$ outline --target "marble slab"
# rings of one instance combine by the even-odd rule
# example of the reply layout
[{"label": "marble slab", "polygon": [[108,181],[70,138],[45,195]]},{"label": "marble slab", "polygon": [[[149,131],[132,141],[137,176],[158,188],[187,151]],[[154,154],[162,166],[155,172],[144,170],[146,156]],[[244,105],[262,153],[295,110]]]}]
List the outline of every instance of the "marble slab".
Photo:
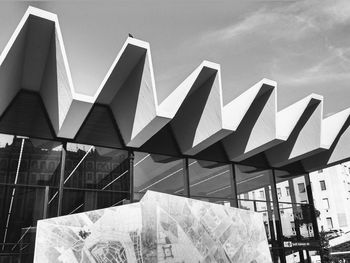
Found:
[{"label": "marble slab", "polygon": [[47,262],[58,263],[153,263],[157,262],[172,263],[224,263],[228,262],[247,263],[272,263],[264,227],[262,215],[258,213],[211,203],[152,191],[148,191],[139,203],[130,204],[82,213],[47,219],[38,221],[37,227],[34,262],[39,263]]}]

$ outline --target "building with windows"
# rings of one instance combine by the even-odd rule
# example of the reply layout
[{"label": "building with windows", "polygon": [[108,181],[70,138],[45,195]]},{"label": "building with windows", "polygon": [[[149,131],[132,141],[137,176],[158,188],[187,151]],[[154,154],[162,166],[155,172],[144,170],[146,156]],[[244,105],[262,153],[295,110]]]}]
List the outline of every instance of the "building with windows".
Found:
[{"label": "building with windows", "polygon": [[350,121],[348,109],[324,118],[322,109],[323,97],[312,94],[282,110],[277,112],[276,82],[265,78],[224,106],[220,65],[206,61],[200,64],[182,83],[163,99],[159,99],[159,87],[155,86],[153,67],[149,43],[128,37],[93,97],[78,93],[74,87],[57,15],[34,8],[29,8],[0,56],[0,235],[1,241],[0,262],[31,262],[37,220],[136,202],[149,190],[183,196],[252,210],[263,214],[273,262],[286,262],[290,255],[297,254],[300,262],[311,262],[311,257],[320,251],[319,234],[309,173],[349,160]]},{"label": "building with windows", "polygon": [[345,163],[340,165],[335,166],[325,169],[319,170],[310,174],[310,178],[312,183],[312,189],[315,197],[315,207],[320,211],[319,222],[318,223],[320,230],[324,229],[324,231],[335,230],[346,232],[350,231],[350,173],[348,164]]}]

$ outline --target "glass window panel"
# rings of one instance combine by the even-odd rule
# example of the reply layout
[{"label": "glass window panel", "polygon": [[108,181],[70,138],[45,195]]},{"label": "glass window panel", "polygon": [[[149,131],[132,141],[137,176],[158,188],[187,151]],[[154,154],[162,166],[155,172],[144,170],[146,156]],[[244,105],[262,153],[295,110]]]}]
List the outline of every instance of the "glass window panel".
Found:
[{"label": "glass window panel", "polygon": [[[129,186],[130,188],[128,152],[123,150],[100,147],[96,147],[89,145],[77,144],[68,142],[67,146],[64,187],[62,205],[62,215],[88,211],[112,206],[121,201],[120,204],[128,202],[129,198]],[[50,197],[49,205],[57,207],[58,190]]]},{"label": "glass window panel", "polygon": [[[272,236],[277,237],[276,227],[271,191],[271,187],[270,180],[271,170],[260,170],[256,168],[248,166],[240,165],[235,165],[236,176],[237,186],[237,190],[239,198],[239,206],[240,208],[258,212],[263,215],[264,224],[267,237],[270,243],[271,243]],[[269,198],[270,202],[266,202]]]},{"label": "glass window panel", "polygon": [[280,215],[282,227],[283,236],[286,238],[292,238],[296,236],[295,221],[293,210],[293,205],[290,203],[279,203]]},{"label": "glass window panel", "polygon": [[[19,255],[23,254],[27,255],[24,262],[32,262],[33,251],[34,247],[35,227],[38,220],[46,216],[50,216],[46,207],[45,203],[49,198],[50,187],[58,186],[59,181],[62,145],[60,142],[42,140],[24,137],[0,134],[0,233],[3,245],[0,249],[5,252]],[[57,207],[52,206],[50,210],[51,215],[57,215]]]},{"label": "glass window panel", "polygon": [[240,205],[238,207],[242,209],[253,211],[255,211],[254,201],[246,200],[239,200],[238,204]]},{"label": "glass window panel", "polygon": [[234,205],[232,205],[234,200],[232,199],[221,198],[215,197],[217,198],[210,197],[206,197],[196,196],[192,198],[195,199],[200,200],[202,201],[214,203],[223,205],[228,207],[232,207]]},{"label": "glass window panel", "polygon": [[54,217],[56,217],[58,214],[58,187],[50,187],[49,190],[48,197],[47,214],[47,218]]},{"label": "glass window panel", "polygon": [[61,163],[62,144],[59,142],[35,139],[31,138],[26,138],[24,144],[20,167],[20,175],[18,178],[18,184],[40,185],[58,186],[59,182]]},{"label": "glass window panel", "polygon": [[[311,209],[309,204],[294,204],[295,207],[294,218],[296,224],[295,228],[296,226],[297,235],[300,235],[298,238],[301,239],[310,238],[314,237],[314,234],[312,224],[312,218]],[[299,230],[299,234],[298,233]]]},{"label": "glass window panel", "polygon": [[294,174],[287,171],[279,170],[275,170],[277,188],[281,188],[281,193],[279,197],[279,202],[296,203],[308,203],[308,200],[306,188],[305,174]]},{"label": "glass window panel", "polygon": [[284,202],[288,203],[292,202],[292,198],[290,194],[290,183],[293,177],[294,176],[287,171],[279,170],[276,169],[275,172],[276,180],[276,184],[278,197],[278,201],[280,202]]},{"label": "glass window panel", "polygon": [[259,198],[263,200],[265,199],[265,191],[263,190],[259,190]]},{"label": "glass window panel", "polygon": [[253,167],[242,165],[235,165],[236,178],[237,188],[237,192],[241,199],[262,200],[266,200],[266,187],[269,187],[270,183],[269,177],[271,172],[270,170],[260,170]]},{"label": "glass window panel", "polygon": [[101,147],[96,147],[88,145],[68,143],[67,147],[64,188],[78,188],[119,191],[129,191],[129,178],[128,167],[129,169],[128,155],[127,151]]},{"label": "glass window panel", "polygon": [[129,194],[121,192],[104,190],[104,191],[97,190],[79,189],[64,189],[62,205],[62,215],[72,214],[110,207],[115,206],[121,205],[129,203]]},{"label": "glass window panel", "polygon": [[306,188],[306,184],[304,175],[303,175],[293,178],[293,182],[295,191],[295,201],[298,203],[308,203],[308,198]]},{"label": "glass window panel", "polygon": [[286,186],[285,188],[286,192],[286,196],[290,196],[290,190],[289,186]]},{"label": "glass window panel", "polygon": [[37,224],[37,220],[43,218],[45,194],[45,187],[35,186],[10,186],[0,185],[0,230],[1,242],[2,244],[0,248],[3,253],[20,254],[22,251],[27,253],[27,262],[32,262],[34,250],[34,237],[35,233],[34,228]]},{"label": "glass window panel", "polygon": [[328,229],[333,229],[333,222],[331,217],[328,217],[326,218],[327,224]]},{"label": "glass window panel", "polygon": [[53,186],[58,184],[58,180],[60,167],[62,145],[58,142],[21,137],[3,134],[0,134],[0,183],[35,185],[48,185]]},{"label": "glass window panel", "polygon": [[162,155],[144,153],[142,152],[135,152],[134,167],[134,183],[135,199],[137,200],[141,198],[142,194],[149,190],[181,195],[184,190],[183,167],[183,160],[174,157]]},{"label": "glass window panel", "polygon": [[279,199],[282,198],[282,192],[281,188],[277,188],[277,194]]},{"label": "glass window panel", "polygon": [[305,193],[305,184],[303,183],[298,183],[298,187],[299,193]]},{"label": "glass window panel", "polygon": [[323,207],[326,211],[327,210],[330,208],[329,203],[329,202],[328,198],[324,198],[322,199],[323,203]]},{"label": "glass window panel", "polygon": [[[308,203],[306,188],[306,184],[304,175],[294,174],[280,170],[275,170],[279,205],[281,222],[283,235],[286,240],[301,240],[313,237],[313,232],[310,206],[306,203]],[[279,188],[281,189],[279,193]]]},{"label": "glass window panel", "polygon": [[253,205],[255,205],[255,211],[260,213],[263,215],[263,219],[266,233],[268,240],[271,241],[271,231],[273,231],[275,237],[277,235],[276,233],[275,224],[274,220],[275,220],[273,213],[273,203],[271,202],[261,201],[255,200],[257,201],[254,201]]},{"label": "glass window panel", "polygon": [[232,198],[231,175],[229,165],[215,162],[205,161],[201,160],[189,159],[189,171],[190,193],[191,196],[216,197],[228,198]]}]

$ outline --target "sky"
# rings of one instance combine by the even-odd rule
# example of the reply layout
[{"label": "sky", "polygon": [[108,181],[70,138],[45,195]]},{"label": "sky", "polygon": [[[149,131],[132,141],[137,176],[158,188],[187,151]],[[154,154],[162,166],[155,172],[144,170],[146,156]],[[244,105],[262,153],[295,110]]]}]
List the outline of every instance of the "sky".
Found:
[{"label": "sky", "polygon": [[61,28],[75,89],[80,92],[91,95],[96,91],[127,37],[130,32],[134,37],[150,43],[157,90],[160,102],[174,89],[205,59],[221,65],[224,105],[264,78],[268,78],[276,81],[278,85],[278,106],[279,110],[312,93],[324,95],[324,115],[328,116],[350,106],[350,4],[349,0],[263,1],[231,0],[227,1],[189,0],[167,1],[163,0],[153,1],[149,0],[141,1],[132,0],[114,1],[109,0],[91,1],[37,1],[33,2],[15,1],[0,1],[0,50],[2,51],[28,6],[31,5],[57,14]]}]

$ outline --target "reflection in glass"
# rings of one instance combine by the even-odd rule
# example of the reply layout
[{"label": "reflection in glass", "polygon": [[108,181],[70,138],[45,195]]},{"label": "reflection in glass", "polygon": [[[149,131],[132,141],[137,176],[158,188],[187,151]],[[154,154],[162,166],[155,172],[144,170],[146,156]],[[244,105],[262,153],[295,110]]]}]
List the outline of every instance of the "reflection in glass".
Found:
[{"label": "reflection in glass", "polygon": [[25,240],[30,240],[35,234],[34,230],[38,219],[40,219],[47,216],[46,203],[48,199],[48,187],[54,187],[58,185],[60,168],[62,145],[58,142],[35,139],[10,135],[0,134],[0,205],[0,222],[1,250],[6,253],[29,253],[25,259],[31,261],[32,255],[33,243],[24,243]]},{"label": "reflection in glass", "polygon": [[281,188],[281,193],[278,197],[282,229],[283,235],[286,240],[291,240],[298,241],[314,237],[311,215],[311,210],[308,204],[308,199],[306,189],[305,176],[298,174],[292,174],[285,171],[276,170],[276,174],[277,188]]},{"label": "reflection in glass", "polygon": [[68,143],[67,148],[64,187],[67,188],[83,188],[105,190],[128,191],[128,155],[127,151],[122,150],[98,147],[87,145]]},{"label": "reflection in glass", "polygon": [[268,192],[266,187],[270,187],[270,178],[269,178],[271,171],[269,170],[258,170],[253,167],[241,165],[236,165],[236,170],[235,168],[236,173],[237,193],[240,199],[249,200],[267,200],[267,194],[271,195],[270,190]]},{"label": "reflection in glass", "polygon": [[134,184],[135,198],[137,199],[141,198],[142,194],[148,190],[152,190],[162,192],[174,194],[181,194],[181,190],[184,186],[183,171],[183,161],[184,160],[168,156],[154,154],[150,154],[139,152],[135,152],[134,167]]},{"label": "reflection in glass", "polygon": [[229,165],[215,162],[199,160],[189,159],[189,174],[190,192],[191,196],[215,197],[219,197],[232,198],[231,176],[230,171]]},{"label": "reflection in glass", "polygon": [[[314,236],[312,222],[311,210],[308,202],[305,179],[304,175],[296,174],[292,174],[286,171],[280,170],[267,170],[262,171],[248,166],[236,165],[236,172],[237,190],[239,198],[239,206],[240,208],[263,213],[263,218],[268,239],[270,240],[272,236],[277,237],[276,225],[280,224],[276,220],[274,210],[277,204],[279,211],[279,219],[282,229],[282,233],[285,240],[290,241],[299,241],[315,237]],[[276,185],[276,197],[272,193],[272,176],[275,175]]]},{"label": "reflection in glass", "polygon": [[103,208],[120,204],[129,199],[129,190],[128,155],[127,151],[100,147],[96,147],[88,145],[68,143],[67,148],[64,186],[62,214],[69,214],[97,209]]},{"label": "reflection in glass", "polygon": [[[16,175],[18,174],[16,183],[21,184],[58,186],[61,156],[62,146],[60,142],[49,141],[5,135],[0,134],[0,182],[3,183],[15,183]],[[20,164],[18,162],[20,154],[22,154]],[[21,151],[22,141],[23,143],[22,153]],[[6,141],[1,141],[4,137]]]},{"label": "reflection in glass", "polygon": [[[14,253],[20,257],[24,254],[24,262],[31,262],[33,253],[36,221],[42,218],[57,216],[59,187],[63,146],[60,142],[41,140],[0,134],[0,235],[3,243],[0,248],[5,253]],[[280,170],[275,170],[276,190],[277,199],[272,193],[273,186],[271,182],[272,170],[260,170],[250,166],[235,165],[236,182],[239,208],[245,209],[262,213],[267,237],[271,244],[275,244],[277,237],[277,226],[281,225],[284,240],[291,241],[309,240],[314,237],[311,211],[307,194],[308,187],[304,175],[294,174]],[[62,215],[71,214],[113,206],[121,205],[130,202],[130,177],[129,168],[130,162],[127,151],[72,143],[67,143],[66,150],[62,204]],[[147,190],[152,190],[184,196],[184,159],[155,154],[135,152],[134,165],[134,200],[139,200]],[[190,197],[228,206],[233,204],[232,182],[230,165],[200,160],[188,159]]]},{"label": "reflection in glass", "polygon": [[[2,238],[1,243],[2,241],[1,252],[10,253],[19,252],[23,243],[20,244],[21,238],[25,229],[31,230],[35,225],[36,227],[37,220],[43,218],[43,212],[45,196],[45,187],[13,186],[8,186],[0,185],[0,192],[1,208],[0,213],[1,221],[0,235]],[[12,195],[14,191],[16,193]],[[32,233],[29,232],[25,234]],[[32,248],[34,247],[32,243]],[[25,249],[29,249],[29,247]]]},{"label": "reflection in glass", "polygon": [[101,191],[86,189],[68,189],[64,189],[63,196],[63,200],[62,215],[66,215],[100,209],[115,206],[121,205],[129,203],[129,194],[116,191]]}]

